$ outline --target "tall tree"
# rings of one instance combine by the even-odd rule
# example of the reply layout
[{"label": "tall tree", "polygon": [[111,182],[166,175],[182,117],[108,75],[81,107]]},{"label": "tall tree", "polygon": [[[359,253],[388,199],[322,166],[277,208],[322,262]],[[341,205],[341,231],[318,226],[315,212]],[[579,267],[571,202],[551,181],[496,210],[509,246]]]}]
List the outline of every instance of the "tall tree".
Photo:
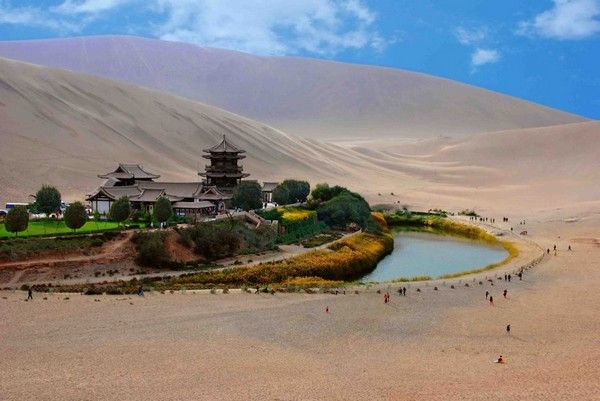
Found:
[{"label": "tall tree", "polygon": [[275,187],[273,191],[272,196],[273,201],[279,205],[285,205],[291,203],[290,200],[290,192],[285,186],[279,185]]},{"label": "tall tree", "polygon": [[167,221],[172,216],[173,212],[171,202],[165,197],[162,196],[158,198],[153,207],[153,217],[161,224]]},{"label": "tall tree", "polygon": [[126,220],[130,216],[131,212],[131,206],[129,200],[125,195],[115,201],[111,206],[109,212],[109,218],[114,221],[121,223]]},{"label": "tall tree", "polygon": [[277,186],[273,191],[273,200],[279,204],[287,204],[301,202],[305,202],[310,192],[310,186],[307,181],[303,181],[291,179],[286,179]]},{"label": "tall tree", "polygon": [[25,206],[17,206],[9,211],[5,219],[5,227],[8,232],[16,233],[14,234],[18,236],[18,233],[26,230],[28,226],[29,218],[29,212]]},{"label": "tall tree", "polygon": [[75,202],[70,204],[65,211],[64,216],[65,224],[74,231],[84,226],[88,218],[86,210],[84,206],[81,202]]},{"label": "tall tree", "polygon": [[36,194],[35,207],[39,212],[44,213],[48,216],[53,213],[57,212],[60,208],[61,204],[61,194],[56,188],[52,186],[44,185]]},{"label": "tall tree", "polygon": [[234,206],[242,209],[246,211],[257,209],[262,206],[262,190],[260,184],[255,181],[243,181],[234,188],[232,201]]}]

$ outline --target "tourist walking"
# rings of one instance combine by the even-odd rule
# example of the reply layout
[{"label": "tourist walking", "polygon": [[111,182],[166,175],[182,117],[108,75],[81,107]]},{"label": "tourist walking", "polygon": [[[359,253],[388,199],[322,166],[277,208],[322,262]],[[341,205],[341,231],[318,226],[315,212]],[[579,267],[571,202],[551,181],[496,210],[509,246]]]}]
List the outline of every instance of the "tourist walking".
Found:
[{"label": "tourist walking", "polygon": [[141,285],[138,289],[138,296],[143,297],[144,297],[144,290],[142,286]]},{"label": "tourist walking", "polygon": [[506,331],[508,335],[509,334],[510,336],[511,326],[509,323],[506,327]]},{"label": "tourist walking", "polygon": [[27,300],[33,300],[33,292],[31,288],[29,288],[28,291],[28,295]]},{"label": "tourist walking", "polygon": [[327,314],[330,313],[329,307],[327,305],[325,311]]},{"label": "tourist walking", "polygon": [[485,295],[486,300],[488,300],[489,295],[489,291],[487,291],[486,290]]},{"label": "tourist walking", "polygon": [[522,281],[523,272],[521,270],[518,274],[519,280]]},{"label": "tourist walking", "polygon": [[494,305],[493,302],[493,296],[490,295],[489,300],[490,305],[492,306]]},{"label": "tourist walking", "polygon": [[505,299],[507,295],[507,290],[505,289],[504,288],[503,295]]},{"label": "tourist walking", "polygon": [[511,274],[508,274],[508,282],[512,281],[511,280]]}]

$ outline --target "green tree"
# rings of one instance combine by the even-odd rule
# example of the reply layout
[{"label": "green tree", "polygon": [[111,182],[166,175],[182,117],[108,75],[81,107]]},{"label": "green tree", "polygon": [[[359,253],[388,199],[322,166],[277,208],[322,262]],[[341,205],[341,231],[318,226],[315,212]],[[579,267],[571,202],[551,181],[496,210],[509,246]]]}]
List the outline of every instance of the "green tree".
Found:
[{"label": "green tree", "polygon": [[272,200],[276,203],[280,205],[285,205],[290,203],[290,194],[289,190],[285,187],[281,185],[278,185],[278,186],[274,188],[272,195]]},{"label": "green tree", "polygon": [[326,183],[321,183],[316,185],[316,186],[311,193],[311,199],[314,203],[319,204],[327,201],[343,193],[350,193],[350,191],[344,187],[338,186],[331,187]]},{"label": "green tree", "polygon": [[275,188],[273,192],[273,200],[279,204],[288,204],[300,202],[305,202],[310,192],[310,186],[307,181],[303,181],[290,179],[286,179]]},{"label": "green tree", "polygon": [[366,228],[371,221],[370,208],[368,204],[360,195],[348,192],[334,197],[320,205],[317,211],[318,218],[330,226],[343,228],[352,223],[358,224],[362,228]]},{"label": "green tree", "polygon": [[169,220],[173,213],[171,202],[165,197],[161,197],[158,198],[153,207],[153,218],[160,223],[163,223]]},{"label": "green tree", "polygon": [[127,219],[131,213],[131,206],[129,200],[125,195],[115,201],[111,206],[109,212],[109,218],[114,221],[121,223]]},{"label": "green tree", "polygon": [[12,232],[18,235],[18,233],[26,230],[28,226],[29,218],[29,212],[25,206],[16,206],[9,211],[5,219],[5,227],[8,232]]},{"label": "green tree", "polygon": [[53,213],[60,209],[61,203],[61,194],[55,187],[44,185],[36,194],[35,207],[39,212],[44,213],[48,216]]},{"label": "green tree", "polygon": [[234,188],[232,201],[234,206],[247,211],[261,208],[262,204],[262,190],[260,184],[255,181],[242,181]]},{"label": "green tree", "polygon": [[86,210],[84,206],[81,202],[75,202],[70,204],[65,211],[64,216],[65,224],[74,231],[84,226],[88,218]]}]

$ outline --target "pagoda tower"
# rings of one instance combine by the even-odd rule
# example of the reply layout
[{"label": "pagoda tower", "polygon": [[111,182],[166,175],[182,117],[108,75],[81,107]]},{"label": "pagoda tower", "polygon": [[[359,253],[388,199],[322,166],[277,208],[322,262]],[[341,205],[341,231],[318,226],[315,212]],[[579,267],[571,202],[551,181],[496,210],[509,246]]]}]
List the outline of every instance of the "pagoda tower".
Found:
[{"label": "pagoda tower", "polygon": [[199,175],[205,177],[204,182],[205,185],[214,186],[221,190],[231,191],[242,179],[250,175],[243,172],[243,167],[237,162],[245,157],[245,151],[235,146],[226,140],[225,134],[223,138],[220,143],[213,147],[202,150],[207,154],[202,156],[210,161],[210,165],[205,165],[205,172],[198,172]]}]

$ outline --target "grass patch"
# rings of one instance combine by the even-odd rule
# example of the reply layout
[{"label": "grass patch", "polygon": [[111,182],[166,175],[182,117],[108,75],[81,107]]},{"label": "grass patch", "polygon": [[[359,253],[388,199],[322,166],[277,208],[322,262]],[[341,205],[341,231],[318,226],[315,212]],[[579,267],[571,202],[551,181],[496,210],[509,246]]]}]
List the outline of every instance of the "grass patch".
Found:
[{"label": "grass patch", "polygon": [[[97,222],[93,221],[86,222],[83,227],[82,227],[75,232],[66,226],[64,220],[38,220],[34,221],[30,221],[27,230],[19,233],[18,237],[50,236],[63,235],[74,235],[120,229],[118,223],[106,221]],[[0,238],[15,238],[14,233],[6,231],[4,223],[0,223]]]}]

